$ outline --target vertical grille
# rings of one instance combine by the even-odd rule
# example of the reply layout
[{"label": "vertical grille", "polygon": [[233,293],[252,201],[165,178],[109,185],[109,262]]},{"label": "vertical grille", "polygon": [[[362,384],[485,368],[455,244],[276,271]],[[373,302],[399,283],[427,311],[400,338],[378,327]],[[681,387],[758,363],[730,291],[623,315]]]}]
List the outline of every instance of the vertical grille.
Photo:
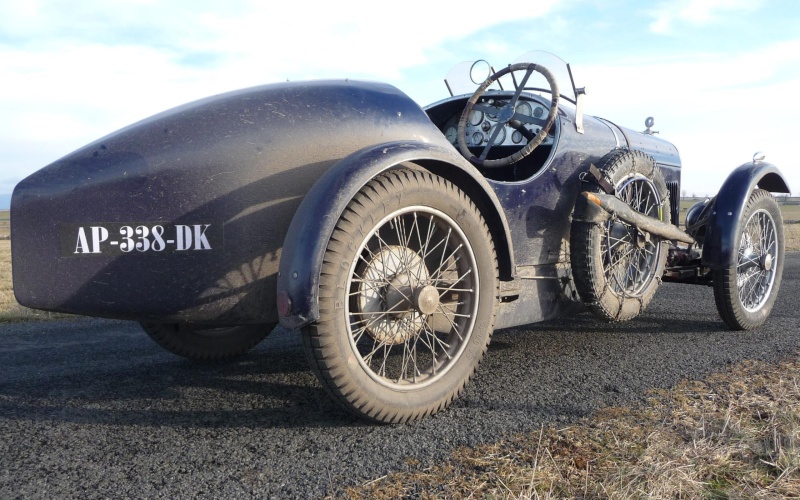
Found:
[{"label": "vertical grille", "polygon": [[670,200],[671,220],[674,225],[680,226],[679,216],[680,200],[679,191],[680,187],[678,182],[667,182],[667,187],[669,191],[670,196]]}]

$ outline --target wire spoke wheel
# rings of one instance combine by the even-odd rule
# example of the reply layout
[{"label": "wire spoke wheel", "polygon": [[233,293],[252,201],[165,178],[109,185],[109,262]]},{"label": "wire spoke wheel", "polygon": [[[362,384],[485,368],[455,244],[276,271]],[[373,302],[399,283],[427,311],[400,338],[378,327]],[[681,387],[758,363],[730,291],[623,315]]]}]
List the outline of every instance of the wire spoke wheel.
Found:
[{"label": "wire spoke wheel", "polygon": [[320,318],[305,331],[304,340],[307,357],[319,380],[337,402],[353,414],[378,422],[395,423],[421,418],[442,409],[460,394],[486,352],[493,328],[498,291],[497,262],[489,230],[480,212],[464,192],[448,181],[427,172],[403,168],[380,175],[364,186],[345,208],[328,243],[320,276],[319,295]]},{"label": "wire spoke wheel", "polygon": [[782,218],[776,202],[767,191],[756,189],[751,195],[743,212],[741,226],[732,263],[727,269],[715,270],[713,274],[713,282],[716,305],[721,317],[729,327],[738,330],[748,330],[763,324],[773,307],[782,276],[784,248]]},{"label": "wire spoke wheel", "polygon": [[[581,298],[596,316],[609,321],[629,320],[639,315],[649,303],[657,290],[666,262],[666,251],[663,240],[637,228],[603,212],[599,218],[593,218],[577,204],[570,235],[570,257],[576,288]],[[613,186],[617,197],[642,214],[666,222],[670,222],[669,198],[665,181],[653,158],[637,150],[618,149],[612,151],[602,158],[597,167],[609,184]],[[599,184],[586,184],[587,191],[603,192]]]},{"label": "wire spoke wheel", "polygon": [[378,223],[372,235],[364,241],[353,264],[348,292],[349,337],[362,365],[377,382],[399,389],[414,388],[431,382],[445,373],[460,355],[473,328],[478,302],[476,291],[479,286],[474,253],[462,231],[452,219],[440,211],[421,206],[399,209]]},{"label": "wire spoke wheel", "polygon": [[[639,297],[656,276],[658,264],[662,250],[659,239],[639,231],[635,227],[618,220],[609,220],[603,226],[604,237],[601,243],[601,250],[603,257],[604,276],[612,292],[622,297]],[[620,183],[617,196],[637,211],[654,218],[659,218],[659,212],[662,202],[653,181],[640,174],[634,174]]]},{"label": "wire spoke wheel", "polygon": [[778,248],[775,223],[768,211],[762,209],[754,213],[747,222],[741,236],[738,253],[737,272],[737,279],[738,297],[745,310],[753,312],[762,307],[769,296],[775,277],[775,265],[778,259]]}]

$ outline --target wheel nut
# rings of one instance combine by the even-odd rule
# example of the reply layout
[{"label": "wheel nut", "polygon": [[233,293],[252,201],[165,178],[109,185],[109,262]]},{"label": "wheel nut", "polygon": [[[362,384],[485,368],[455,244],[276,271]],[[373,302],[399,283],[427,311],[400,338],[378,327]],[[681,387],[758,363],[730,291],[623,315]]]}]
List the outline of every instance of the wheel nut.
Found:
[{"label": "wheel nut", "polygon": [[433,285],[428,285],[416,291],[415,295],[416,309],[423,314],[429,315],[434,313],[437,309],[440,303],[438,290]]}]

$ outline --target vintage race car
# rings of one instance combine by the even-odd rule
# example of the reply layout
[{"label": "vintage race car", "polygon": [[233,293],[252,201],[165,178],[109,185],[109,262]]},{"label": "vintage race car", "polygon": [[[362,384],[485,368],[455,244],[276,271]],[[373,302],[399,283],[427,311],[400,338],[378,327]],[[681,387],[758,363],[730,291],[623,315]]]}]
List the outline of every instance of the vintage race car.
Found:
[{"label": "vintage race car", "polygon": [[482,62],[457,66],[445,79],[451,96],[423,108],[391,85],[348,80],[280,83],[231,92],[177,107],[132,125],[81,148],[19,182],[11,205],[14,290],[20,304],[39,309],[138,321],[155,341],[174,353],[193,359],[221,359],[245,353],[279,324],[300,332],[312,369],[335,400],[354,414],[378,422],[402,422],[426,416],[447,406],[462,391],[484,355],[494,329],[527,324],[586,309],[607,321],[629,320],[644,311],[662,280],[711,285],[722,320],[733,329],[753,329],[767,320],[780,286],[784,252],[782,218],[770,192],[790,192],[779,170],[759,157],[734,169],[716,197],[688,210],[685,231],[678,228],[681,163],[676,147],[647,130],[641,133],[583,113],[583,90],[575,87],[569,66],[553,55],[532,52],[497,72]]}]

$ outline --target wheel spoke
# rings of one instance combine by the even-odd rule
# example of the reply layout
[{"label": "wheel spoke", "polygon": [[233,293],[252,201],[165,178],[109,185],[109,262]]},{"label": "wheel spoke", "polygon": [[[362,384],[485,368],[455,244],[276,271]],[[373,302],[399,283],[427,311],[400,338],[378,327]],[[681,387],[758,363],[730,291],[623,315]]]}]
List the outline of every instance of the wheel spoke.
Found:
[{"label": "wheel spoke", "polygon": [[[388,216],[375,226],[361,246],[348,283],[347,298],[349,337],[361,365],[375,380],[400,389],[425,383],[442,375],[464,349],[475,320],[476,299],[472,298],[478,283],[472,250],[460,229],[450,218],[425,207],[410,207]],[[417,294],[426,286],[434,287],[440,301],[430,315],[420,313]]]},{"label": "wheel spoke", "polygon": [[446,292],[467,292],[471,293],[475,291],[472,289],[461,289],[453,288],[454,284],[448,287],[439,287],[434,285],[437,290],[442,290],[442,292],[440,292],[440,296],[442,295]]},{"label": "wheel spoke", "polygon": [[448,267],[453,264],[457,264],[459,258],[455,258],[455,262],[450,263],[449,259],[453,258],[456,254],[462,247],[462,245],[457,246],[447,258],[447,262],[444,262],[444,252],[443,255],[443,260],[440,264],[438,268],[431,273],[432,279],[437,280],[442,273],[444,264],[447,263]]},{"label": "wheel spoke", "polygon": [[452,330],[460,340],[463,340],[459,327],[456,324],[450,317],[451,312],[445,311],[441,304],[438,307],[438,311],[433,314],[439,314],[443,315],[450,325]]},{"label": "wheel spoke", "polygon": [[[751,312],[757,311],[765,304],[770,295],[775,277],[775,269],[778,264],[778,242],[776,225],[769,212],[763,209],[759,209],[749,217],[742,232],[737,253],[738,257],[736,269],[736,277],[737,294],[739,302],[744,309]],[[770,262],[770,270],[766,268],[766,262]]]},{"label": "wheel spoke", "polygon": [[[603,225],[604,235],[601,241],[600,250],[603,256],[603,265],[606,282],[611,284],[612,291],[624,297],[640,295],[655,277],[656,268],[662,251],[657,240],[641,242],[638,230],[632,226],[615,219]],[[648,216],[657,216],[656,209],[661,202],[652,181],[636,173],[619,184],[616,189],[617,197],[635,210]]]},{"label": "wheel spoke", "polygon": [[[440,294],[440,296],[445,293],[447,293],[451,291],[453,291],[454,287],[465,278],[472,273],[472,269],[469,269],[460,277],[449,287],[443,290]],[[467,291],[472,292],[472,289]]]}]

